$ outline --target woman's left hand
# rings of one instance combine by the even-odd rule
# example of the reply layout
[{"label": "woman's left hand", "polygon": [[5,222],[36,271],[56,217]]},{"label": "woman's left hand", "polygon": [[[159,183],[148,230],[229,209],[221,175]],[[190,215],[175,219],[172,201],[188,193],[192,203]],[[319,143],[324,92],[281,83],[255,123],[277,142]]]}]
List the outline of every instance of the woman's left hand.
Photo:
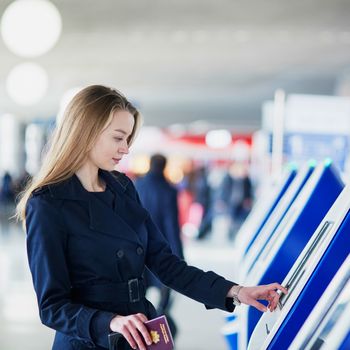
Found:
[{"label": "woman's left hand", "polygon": [[[237,296],[240,302],[244,304],[250,305],[254,307],[260,311],[265,312],[269,309],[270,311],[274,311],[277,306],[279,301],[280,295],[277,291],[278,290],[286,294],[288,293],[287,289],[277,283],[270,283],[272,284],[249,287],[241,287]],[[265,300],[269,302],[267,307],[261,303],[256,300]],[[227,296],[233,296],[231,291],[235,286],[231,288]]]}]

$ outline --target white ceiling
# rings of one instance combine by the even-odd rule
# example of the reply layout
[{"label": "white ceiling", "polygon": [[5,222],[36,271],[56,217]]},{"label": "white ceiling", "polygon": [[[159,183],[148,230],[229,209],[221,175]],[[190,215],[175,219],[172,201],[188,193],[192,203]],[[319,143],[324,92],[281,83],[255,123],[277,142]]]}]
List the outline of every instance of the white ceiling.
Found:
[{"label": "white ceiling", "polygon": [[[202,119],[216,125],[230,125],[238,130],[258,129],[260,123],[262,102],[273,97],[275,89],[282,88],[291,93],[333,94],[344,74],[350,66],[350,0],[305,0],[301,1],[279,0],[131,0],[54,0],[55,4],[61,13],[63,20],[63,33],[57,45],[47,54],[34,60],[48,71],[50,82],[49,90],[44,100],[35,106],[23,109],[15,105],[5,93],[5,78],[11,68],[24,60],[10,53],[0,39],[0,111],[16,113],[21,118],[42,118],[55,116],[62,93],[70,87],[96,83],[108,84],[118,88],[138,104],[145,117],[146,124],[163,126],[175,123],[188,122]],[[11,0],[0,0],[0,15],[4,10]]]}]

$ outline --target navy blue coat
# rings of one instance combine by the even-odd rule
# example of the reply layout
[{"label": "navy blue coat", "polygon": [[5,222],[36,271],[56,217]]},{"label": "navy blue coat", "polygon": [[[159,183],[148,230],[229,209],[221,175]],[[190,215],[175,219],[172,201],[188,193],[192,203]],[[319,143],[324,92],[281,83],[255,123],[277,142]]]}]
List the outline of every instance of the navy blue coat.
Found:
[{"label": "navy blue coat", "polygon": [[154,222],[165,237],[173,252],[175,254],[181,258],[183,258],[183,250],[180,235],[180,231],[178,215],[177,194],[176,188],[169,184],[163,175],[151,172],[136,180],[135,186],[142,204],[149,212]]},{"label": "navy blue coat", "polygon": [[94,349],[108,348],[109,323],[115,314],[124,315],[141,312],[150,318],[155,316],[155,308],[143,297],[137,301],[125,301],[125,295],[105,295],[97,292],[85,298],[75,297],[73,291],[83,288],[105,287],[141,277],[146,265],[163,283],[183,294],[205,304],[207,308],[218,308],[228,311],[233,311],[232,302],[225,296],[233,283],[212,272],[206,272],[190,266],[174,255],[147,212],[141,205],[132,182],[124,175],[120,173],[113,174],[100,170],[100,175],[117,198],[114,209],[109,208],[92,194],[85,190],[76,175],[65,181],[55,185],[49,185],[34,193],[28,202],[26,210],[27,252],[42,323],[56,330],[55,340],[53,346],[53,350]]}]

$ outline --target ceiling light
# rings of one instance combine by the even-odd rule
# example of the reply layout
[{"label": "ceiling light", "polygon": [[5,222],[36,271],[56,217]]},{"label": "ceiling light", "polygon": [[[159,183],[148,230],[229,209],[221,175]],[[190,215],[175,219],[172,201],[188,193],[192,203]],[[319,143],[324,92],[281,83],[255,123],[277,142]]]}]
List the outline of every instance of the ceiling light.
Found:
[{"label": "ceiling light", "polygon": [[25,106],[33,105],[40,101],[45,94],[48,86],[48,79],[46,71],[42,67],[37,64],[33,63],[23,63],[14,67],[10,72],[7,78],[6,85],[7,92],[9,95],[17,104]]},{"label": "ceiling light", "polygon": [[27,57],[37,57],[49,51],[56,43],[60,35],[62,27],[62,23],[60,14],[56,7],[48,1],[44,0],[18,0],[11,3],[6,9],[3,14],[1,22],[1,33],[4,41],[9,50],[18,56]]}]

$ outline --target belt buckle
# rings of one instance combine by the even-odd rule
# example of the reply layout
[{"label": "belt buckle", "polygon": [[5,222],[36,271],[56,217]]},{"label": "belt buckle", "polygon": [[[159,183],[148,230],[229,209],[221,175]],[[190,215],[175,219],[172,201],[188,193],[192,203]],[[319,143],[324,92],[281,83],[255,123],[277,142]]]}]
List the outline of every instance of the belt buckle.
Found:
[{"label": "belt buckle", "polygon": [[128,281],[129,301],[133,303],[133,302],[137,302],[140,301],[139,284],[139,282],[137,278],[134,279],[132,279],[128,280]]}]

